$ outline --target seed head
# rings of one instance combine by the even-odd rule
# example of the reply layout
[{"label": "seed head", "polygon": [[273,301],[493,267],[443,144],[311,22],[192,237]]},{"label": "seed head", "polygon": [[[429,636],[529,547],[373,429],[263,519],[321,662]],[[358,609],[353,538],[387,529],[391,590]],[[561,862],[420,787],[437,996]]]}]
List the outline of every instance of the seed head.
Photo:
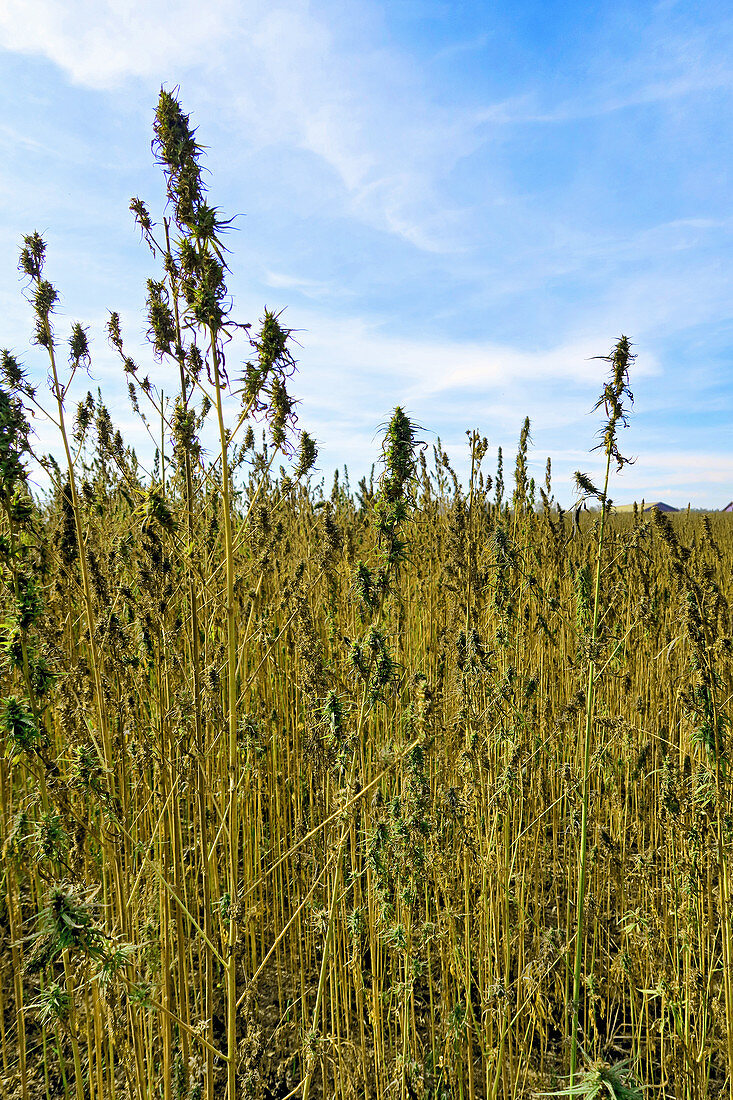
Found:
[{"label": "seed head", "polygon": [[23,246],[20,253],[19,268],[32,279],[40,280],[45,259],[46,246],[44,241],[38,232],[23,237]]}]

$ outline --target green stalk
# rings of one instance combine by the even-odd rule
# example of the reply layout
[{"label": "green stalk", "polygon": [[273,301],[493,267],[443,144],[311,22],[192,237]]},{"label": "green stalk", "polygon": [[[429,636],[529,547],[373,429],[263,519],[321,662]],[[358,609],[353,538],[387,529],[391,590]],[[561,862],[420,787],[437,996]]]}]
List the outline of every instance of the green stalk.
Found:
[{"label": "green stalk", "polygon": [[610,475],[611,449],[607,447],[607,459],[602,499],[602,509],[597,548],[593,613],[591,633],[591,649],[587,683],[582,786],[582,807],[577,910],[576,943],[573,984],[570,1070],[570,1088],[574,1085],[577,1063],[579,1003],[584,941],[584,907],[586,890],[588,813],[589,809],[591,740],[594,711],[596,662],[595,651],[599,617],[602,557],[607,511],[607,494]]},{"label": "green stalk", "polygon": [[[13,977],[19,1066],[20,1070],[22,1100],[28,1100],[29,1096],[27,1068],[26,1060],[27,1048],[24,995],[22,976],[23,971],[22,936],[18,890],[13,868],[8,867],[6,880],[8,919],[11,937],[11,957]],[[3,768],[3,782],[5,778],[5,769]],[[7,778],[12,785],[12,776]]]},{"label": "green stalk", "polygon": [[[313,1016],[312,1031],[315,1035],[318,1026],[333,933],[339,892],[342,863],[347,841],[350,834],[351,823],[347,821],[340,838],[337,854],[328,924],[325,938],[315,1005]],[[368,692],[368,682],[365,683],[357,728],[356,743],[360,744],[366,712],[366,703]],[[308,1067],[304,1083],[302,1100],[308,1100],[315,1062],[313,1056]],[[347,793],[352,788],[356,768],[357,756],[355,751],[352,759],[347,786]]]},{"label": "green stalk", "polygon": [[216,407],[221,446],[222,468],[222,503],[224,526],[226,573],[227,661],[228,675],[228,762],[229,784],[228,818],[229,850],[228,872],[230,905],[227,951],[226,983],[227,987],[227,1100],[236,1100],[237,1006],[236,960],[239,858],[239,828],[238,781],[236,660],[237,642],[234,596],[234,561],[231,516],[232,497],[228,456],[228,441],[224,423],[220,364],[216,330],[210,329],[210,344],[216,395]]},{"label": "green stalk", "polygon": [[85,1100],[83,1084],[81,1059],[78,1038],[78,1024],[74,1000],[75,992],[72,969],[68,950],[64,950],[62,956],[66,985],[69,996],[69,1014],[70,1036],[73,1055],[75,1075],[75,1090],[77,1100]]},{"label": "green stalk", "polygon": [[[464,854],[464,887],[465,909],[464,927],[465,939],[466,1033],[469,1080],[469,1100],[475,1099],[473,1072],[473,1040],[474,1017],[471,993],[472,977],[472,968],[470,934],[470,910],[468,900],[468,868]],[[473,563],[473,511],[477,462],[477,452],[478,436],[475,430],[471,435],[471,465],[467,522],[467,534],[465,610],[465,643],[468,650],[471,626],[471,608],[472,596],[471,583]],[[470,750],[472,718],[470,705],[468,705],[464,748]]]},{"label": "green stalk", "polygon": [[[209,868],[208,831],[206,808],[207,780],[205,761],[205,735],[202,717],[198,597],[192,560],[188,557],[186,563],[190,619],[194,716],[197,762],[195,785],[197,824],[202,854],[201,866],[202,880],[203,924],[206,941],[211,941],[211,889]],[[204,1012],[207,1042],[206,1055],[206,1100],[213,1100],[213,988],[214,979],[213,958],[209,945],[204,943]],[[190,450],[187,445],[184,450],[185,500],[187,528],[190,550],[193,554],[195,542],[193,477]],[[182,348],[182,335],[178,289],[175,280],[171,274],[171,286],[176,332],[177,347]],[[185,367],[182,355],[178,359],[182,402],[185,412],[188,408]],[[167,255],[172,259],[168,222],[164,221]],[[171,271],[176,270],[171,262]]]},{"label": "green stalk", "polygon": [[74,467],[65,421],[64,398],[65,392],[60,383],[50,325],[46,316],[44,323],[48,340],[47,347],[53,379],[53,392],[56,399],[58,415],[58,424],[65,453],[74,518],[80,568],[82,576],[82,591],[86,616],[96,700],[105,756],[105,766],[114,774],[112,752],[106,711],[102,689],[100,658],[95,639],[95,619],[82,524]]}]

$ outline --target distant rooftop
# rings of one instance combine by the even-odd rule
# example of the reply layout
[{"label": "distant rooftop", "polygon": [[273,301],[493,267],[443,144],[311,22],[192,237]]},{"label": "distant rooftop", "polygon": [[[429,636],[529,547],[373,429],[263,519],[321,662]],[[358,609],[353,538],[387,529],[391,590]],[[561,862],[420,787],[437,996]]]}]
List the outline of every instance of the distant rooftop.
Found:
[{"label": "distant rooftop", "polygon": [[[664,502],[649,502],[643,501],[644,512],[648,512],[655,508],[662,512],[674,513],[680,510]],[[615,506],[613,510],[619,513],[629,513],[634,511],[634,506],[641,508],[641,502]]]}]

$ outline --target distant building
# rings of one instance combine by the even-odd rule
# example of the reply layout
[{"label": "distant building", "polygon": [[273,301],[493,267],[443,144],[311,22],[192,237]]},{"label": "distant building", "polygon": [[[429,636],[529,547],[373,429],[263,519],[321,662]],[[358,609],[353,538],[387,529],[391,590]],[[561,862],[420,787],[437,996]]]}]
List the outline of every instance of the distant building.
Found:
[{"label": "distant building", "polygon": [[[648,512],[655,508],[661,512],[674,513],[680,510],[663,502],[648,502],[644,501],[644,512]],[[619,513],[630,513],[634,511],[635,504],[625,504],[627,505],[614,506],[613,510]],[[733,501],[731,508],[733,511]],[[641,507],[640,502],[637,507]]]},{"label": "distant building", "polygon": [[723,512],[732,513],[733,513],[733,502],[732,500],[729,504],[722,509]]}]

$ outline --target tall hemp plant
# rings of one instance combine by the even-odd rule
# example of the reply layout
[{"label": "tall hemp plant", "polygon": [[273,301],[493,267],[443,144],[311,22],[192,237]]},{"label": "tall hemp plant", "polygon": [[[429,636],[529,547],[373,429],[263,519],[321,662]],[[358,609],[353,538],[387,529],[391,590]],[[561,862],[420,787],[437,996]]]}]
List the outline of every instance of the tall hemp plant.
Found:
[{"label": "tall hemp plant", "polygon": [[[238,672],[240,655],[235,597],[235,542],[245,525],[256,498],[250,500],[248,514],[236,516],[236,493],[232,478],[232,452],[236,434],[254,415],[268,418],[271,439],[270,466],[279,452],[288,449],[288,432],[294,422],[294,404],[286,385],[296,366],[289,348],[290,332],[281,325],[278,315],[266,309],[259,334],[250,340],[254,353],[241,384],[242,401],[234,429],[226,427],[225,400],[232,387],[226,367],[225,348],[238,329],[249,330],[250,326],[233,321],[226,283],[223,234],[231,224],[207,201],[200,160],[203,150],[175,93],[161,89],[154,125],[153,150],[165,176],[171,220],[163,219],[163,237],[159,240],[145,203],[135,198],[130,206],[153,253],[163,256],[164,280],[147,284],[150,331],[156,353],[177,362],[182,389],[176,403],[172,427],[178,455],[183,459],[188,533],[193,551],[194,492],[191,465],[197,420],[189,404],[194,387],[203,393],[204,407],[198,423],[213,404],[219,436],[221,481],[216,490],[220,491],[224,541],[226,632],[226,741],[228,789],[225,793],[228,843],[227,907],[229,933],[220,953],[226,961],[227,1100],[237,1095],[239,937],[242,923],[239,798],[242,781],[239,746],[239,702],[243,686]],[[207,752],[201,721],[197,640],[199,635],[197,601],[192,568],[188,575],[198,744],[202,762]],[[316,452],[311,440],[303,433],[296,475],[301,477],[314,464]],[[205,767],[199,768],[199,820],[202,844],[206,845]],[[205,941],[211,942],[210,891],[204,861]],[[212,950],[206,949],[207,1009],[211,1009]],[[111,316],[110,338],[122,353],[118,318]],[[206,1079],[210,1098],[213,1094],[212,1049],[210,1042]],[[206,1016],[211,1040],[211,1013]],[[162,394],[157,404],[163,416]]]},{"label": "tall hemp plant", "polygon": [[603,489],[598,490],[586,473],[576,472],[576,483],[583,499],[594,499],[600,503],[590,635],[588,642],[588,667],[586,684],[584,733],[582,751],[582,802],[578,870],[575,952],[573,979],[570,1064],[570,1088],[574,1086],[577,1066],[580,999],[585,941],[585,918],[588,836],[591,778],[591,753],[593,738],[599,651],[604,541],[610,505],[608,494],[612,460],[619,471],[631,461],[620,454],[617,440],[618,428],[628,423],[628,405],[633,403],[633,395],[629,387],[629,368],[635,359],[628,338],[623,335],[607,357],[597,357],[610,364],[610,376],[593,410],[603,407],[607,417],[597,449],[602,449],[606,459]]}]

